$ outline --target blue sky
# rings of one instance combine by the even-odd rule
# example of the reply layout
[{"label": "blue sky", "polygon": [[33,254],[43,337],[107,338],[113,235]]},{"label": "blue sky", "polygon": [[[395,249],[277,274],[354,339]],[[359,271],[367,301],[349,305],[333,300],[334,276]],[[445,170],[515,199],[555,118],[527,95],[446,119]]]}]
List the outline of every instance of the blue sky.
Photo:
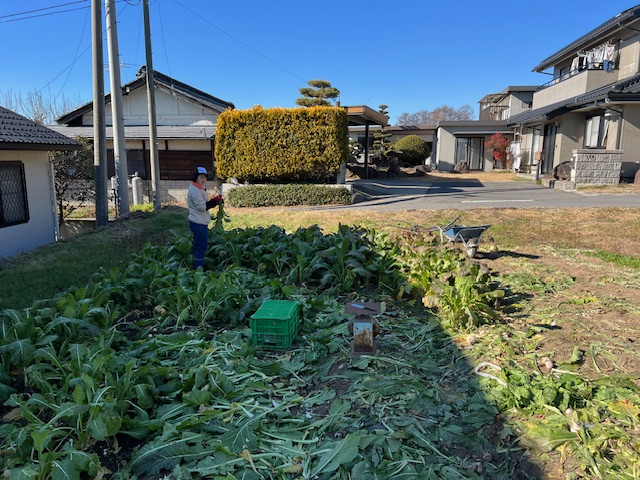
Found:
[{"label": "blue sky", "polygon": [[[470,104],[477,117],[479,100],[486,94],[499,92],[508,86],[539,85],[549,81],[549,75],[530,72],[539,62],[620,12],[636,5],[636,1],[612,0],[565,0],[528,2],[489,0],[442,1],[406,0],[391,2],[376,0],[327,0],[320,2],[273,0],[222,1],[218,0],[150,0],[153,59],[155,69],[245,109],[257,105],[269,107],[294,107],[300,90],[311,79],[326,79],[341,91],[341,105],[389,105],[390,123],[395,125],[398,115],[448,105],[455,108]],[[0,0],[0,98],[8,91],[25,95],[36,90],[53,97],[62,95],[78,104],[92,100],[92,77],[90,0],[30,0],[26,2]],[[131,81],[145,60],[142,0],[120,0],[116,2],[122,83]],[[105,69],[105,89],[109,92],[109,75]],[[104,33],[105,63],[108,58]]]}]

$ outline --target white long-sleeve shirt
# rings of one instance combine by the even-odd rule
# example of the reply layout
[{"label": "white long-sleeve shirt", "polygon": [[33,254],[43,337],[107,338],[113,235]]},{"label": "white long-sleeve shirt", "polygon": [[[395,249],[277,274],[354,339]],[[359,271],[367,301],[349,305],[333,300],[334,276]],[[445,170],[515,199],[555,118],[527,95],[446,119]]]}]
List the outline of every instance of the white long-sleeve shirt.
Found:
[{"label": "white long-sleeve shirt", "polygon": [[208,195],[206,189],[192,182],[189,186],[188,190],[187,201],[189,214],[188,218],[191,222],[199,224],[208,225],[211,220],[210,214],[206,207],[206,203],[208,199]]}]

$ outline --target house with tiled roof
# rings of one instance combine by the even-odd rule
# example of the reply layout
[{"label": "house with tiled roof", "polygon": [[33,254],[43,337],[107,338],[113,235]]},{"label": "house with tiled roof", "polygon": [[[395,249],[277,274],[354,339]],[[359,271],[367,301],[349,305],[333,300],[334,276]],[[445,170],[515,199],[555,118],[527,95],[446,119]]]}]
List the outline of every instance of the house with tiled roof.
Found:
[{"label": "house with tiled roof", "polygon": [[[233,103],[225,101],[155,70],[153,80],[155,98],[161,201],[185,201],[188,182],[195,167],[204,166],[210,171],[215,171],[214,152],[215,129],[219,114],[225,110],[235,108]],[[142,66],[134,80],[122,86],[124,132],[128,174],[132,175],[136,172],[149,185],[151,177],[148,106],[146,86],[147,70]],[[50,128],[71,138],[84,137],[93,140],[93,103],[90,102],[59,117]],[[107,173],[109,177],[115,175],[113,148],[113,125],[111,105],[111,94],[105,94],[105,117],[107,144]]]},{"label": "house with tiled roof", "polygon": [[35,249],[42,245],[56,241],[59,237],[59,229],[53,180],[53,168],[48,156],[50,151],[76,150],[81,146],[78,142],[0,106],[0,258],[4,258]]},{"label": "house with tiled roof", "polygon": [[508,118],[507,124],[514,130],[517,139],[521,144],[522,164],[534,165],[542,176],[551,176],[561,163],[571,170],[567,180],[575,184],[615,184],[633,179],[636,171],[640,168],[640,4],[620,13],[540,62],[532,71],[552,74],[552,80],[533,93],[532,109]]}]

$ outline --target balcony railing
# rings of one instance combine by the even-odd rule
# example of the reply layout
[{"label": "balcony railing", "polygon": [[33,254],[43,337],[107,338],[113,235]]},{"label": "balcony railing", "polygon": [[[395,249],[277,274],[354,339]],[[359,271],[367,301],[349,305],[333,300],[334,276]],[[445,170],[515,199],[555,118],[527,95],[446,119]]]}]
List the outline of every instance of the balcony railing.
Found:
[{"label": "balcony railing", "polygon": [[618,80],[618,70],[606,71],[602,68],[585,68],[572,75],[566,74],[556,78],[549,82],[541,86],[540,90],[534,93],[533,100],[533,108],[535,109],[566,100],[584,94],[612,83]]},{"label": "balcony railing", "polygon": [[509,118],[509,106],[499,106],[496,105],[492,106],[486,107],[480,111],[479,118],[481,120],[487,120],[504,121]]},{"label": "balcony railing", "polygon": [[[559,76],[540,86],[541,89],[547,88],[551,86],[567,80],[573,77],[586,71],[590,71],[594,70],[599,71],[605,71],[604,65],[605,64],[596,64],[588,66],[581,66],[579,69],[570,71]],[[606,71],[611,72],[618,69],[614,69],[606,70]]]}]

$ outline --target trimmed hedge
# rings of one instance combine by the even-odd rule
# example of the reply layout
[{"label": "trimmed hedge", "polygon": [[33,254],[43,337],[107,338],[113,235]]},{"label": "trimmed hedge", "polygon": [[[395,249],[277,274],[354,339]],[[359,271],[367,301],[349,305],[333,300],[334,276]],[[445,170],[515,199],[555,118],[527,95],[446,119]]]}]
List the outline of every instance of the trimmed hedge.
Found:
[{"label": "trimmed hedge", "polygon": [[306,205],[348,205],[352,203],[352,193],[345,187],[333,187],[320,185],[300,184],[285,184],[283,185],[252,185],[233,188],[226,193],[226,202],[235,207],[293,206]]},{"label": "trimmed hedge", "polygon": [[259,106],[249,110],[228,110],[221,113],[217,121],[215,151],[217,175],[221,178],[234,178],[252,183],[276,182],[325,181],[335,177],[341,164],[348,160],[348,119],[345,109],[336,107],[316,107],[287,109],[281,108],[265,109]]}]

